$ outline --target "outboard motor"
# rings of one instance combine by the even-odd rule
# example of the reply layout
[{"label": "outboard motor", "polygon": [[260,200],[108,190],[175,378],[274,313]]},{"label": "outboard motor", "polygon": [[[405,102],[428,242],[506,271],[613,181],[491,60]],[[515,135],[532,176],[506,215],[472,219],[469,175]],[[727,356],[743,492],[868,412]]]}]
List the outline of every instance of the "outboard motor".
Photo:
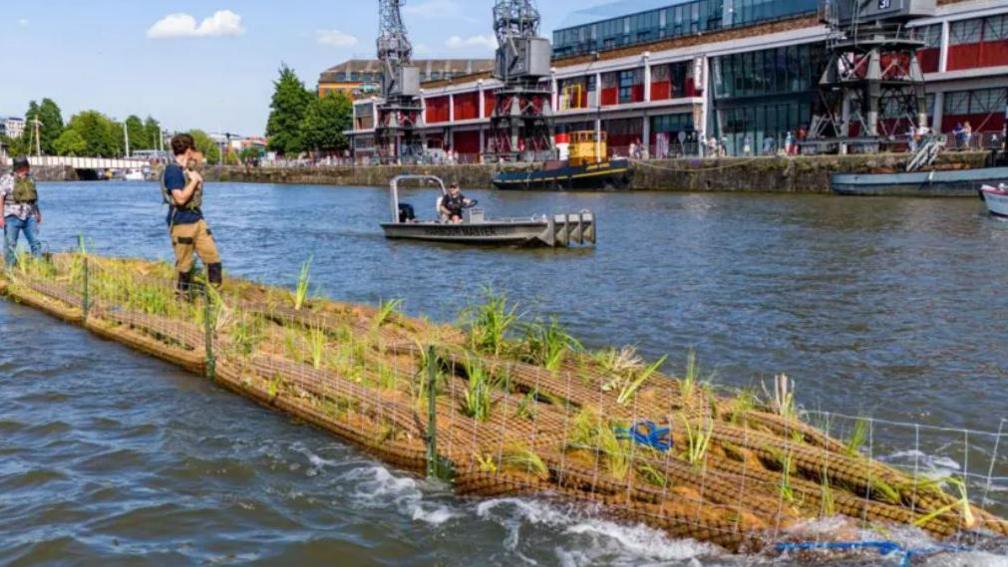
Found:
[{"label": "outboard motor", "polygon": [[416,219],[415,215],[415,211],[413,206],[407,203],[399,203],[398,206],[399,222],[402,223],[411,222]]}]

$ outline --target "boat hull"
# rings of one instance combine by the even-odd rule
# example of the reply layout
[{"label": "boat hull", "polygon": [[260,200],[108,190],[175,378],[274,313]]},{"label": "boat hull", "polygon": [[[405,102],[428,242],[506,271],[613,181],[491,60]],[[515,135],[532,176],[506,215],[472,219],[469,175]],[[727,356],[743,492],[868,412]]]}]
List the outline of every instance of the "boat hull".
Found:
[{"label": "boat hull", "polygon": [[576,214],[558,215],[521,221],[511,220],[505,221],[455,224],[428,222],[398,223],[383,223],[381,226],[387,238],[493,246],[527,246],[568,247],[574,245],[593,245],[596,241],[596,228],[594,216],[589,211]]},{"label": "boat hull", "polygon": [[980,192],[989,211],[993,215],[1008,219],[1008,191],[991,186],[984,186]]},{"label": "boat hull", "polygon": [[994,183],[1008,178],[1008,167],[962,170],[906,173],[884,174],[834,174],[831,181],[832,189],[835,193],[844,195],[880,196],[974,197],[982,185]]},{"label": "boat hull", "polygon": [[496,175],[492,180],[494,187],[500,190],[547,190],[554,191],[577,190],[625,190],[629,185],[631,176],[630,161],[625,159],[580,166],[567,166],[544,170],[524,172],[503,172]]}]

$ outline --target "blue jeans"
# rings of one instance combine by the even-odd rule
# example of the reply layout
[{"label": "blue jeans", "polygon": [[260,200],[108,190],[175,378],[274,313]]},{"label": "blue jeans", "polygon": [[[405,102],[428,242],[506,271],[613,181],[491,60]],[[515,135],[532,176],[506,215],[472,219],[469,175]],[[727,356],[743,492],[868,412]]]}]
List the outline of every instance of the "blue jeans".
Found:
[{"label": "blue jeans", "polygon": [[5,257],[7,266],[13,266],[16,261],[16,249],[20,233],[23,232],[31,250],[32,255],[37,256],[41,256],[41,245],[37,237],[37,231],[38,225],[35,216],[29,216],[27,220],[22,220],[17,217],[12,215],[5,218],[5,225],[4,229],[5,237]]}]

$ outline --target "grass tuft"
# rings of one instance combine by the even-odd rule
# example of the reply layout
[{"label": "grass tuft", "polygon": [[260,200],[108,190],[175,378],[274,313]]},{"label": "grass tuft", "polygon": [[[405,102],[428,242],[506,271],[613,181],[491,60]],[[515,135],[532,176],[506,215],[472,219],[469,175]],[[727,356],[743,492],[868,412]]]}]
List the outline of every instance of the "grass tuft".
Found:
[{"label": "grass tuft", "polygon": [[299,312],[304,305],[308,297],[310,282],[310,275],[311,265],[313,258],[311,255],[302,265],[300,269],[298,281],[295,293],[294,304],[294,309]]}]

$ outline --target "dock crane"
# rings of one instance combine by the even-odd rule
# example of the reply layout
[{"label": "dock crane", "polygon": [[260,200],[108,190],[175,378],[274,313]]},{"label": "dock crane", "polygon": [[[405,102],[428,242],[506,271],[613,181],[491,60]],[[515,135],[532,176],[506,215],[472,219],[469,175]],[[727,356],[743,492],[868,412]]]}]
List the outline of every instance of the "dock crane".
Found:
[{"label": "dock crane", "polygon": [[379,0],[379,34],[377,40],[377,54],[382,68],[381,101],[377,106],[377,117],[375,129],[375,143],[378,154],[383,163],[415,162],[422,155],[422,145],[415,130],[422,125],[422,107],[419,101],[420,88],[419,69],[412,64],[412,47],[402,20],[400,9],[405,0]]},{"label": "dock crane", "polygon": [[905,143],[905,134],[926,130],[928,120],[925,105],[925,81],[916,52],[925,45],[906,24],[911,19],[934,16],[936,12],[936,0],[824,0],[820,6],[820,20],[829,28],[827,64],[818,85],[818,100],[807,138],[801,145],[806,153],[866,153],[877,152],[894,143]]},{"label": "dock crane", "polygon": [[496,91],[490,122],[489,138],[485,155],[489,161],[541,161],[555,158],[552,113],[552,91],[549,84],[543,82],[549,78],[551,63],[551,46],[548,40],[539,36],[540,14],[531,0],[497,0],[493,8],[494,28],[498,44],[493,75],[504,84]]}]

